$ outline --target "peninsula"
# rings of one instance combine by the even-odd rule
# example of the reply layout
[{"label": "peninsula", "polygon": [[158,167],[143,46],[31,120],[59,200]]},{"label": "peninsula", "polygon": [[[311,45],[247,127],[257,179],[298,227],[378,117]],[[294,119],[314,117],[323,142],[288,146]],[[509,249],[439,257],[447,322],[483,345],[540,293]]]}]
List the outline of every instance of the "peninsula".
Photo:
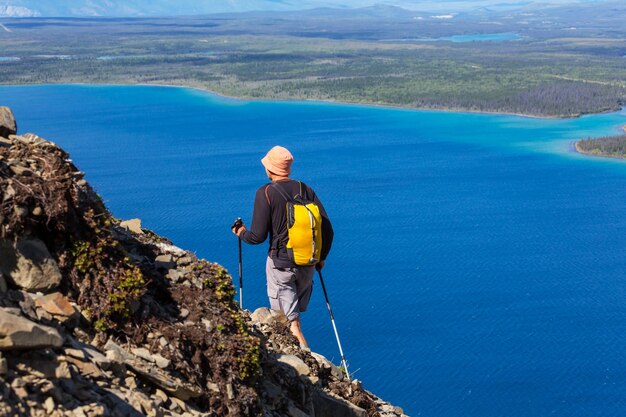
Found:
[{"label": "peninsula", "polygon": [[607,136],[599,138],[592,138],[582,139],[576,142],[575,146],[577,151],[588,155],[599,156],[614,158],[626,159],[626,135],[619,135],[617,136]]},{"label": "peninsula", "polygon": [[580,140],[575,143],[575,148],[577,152],[590,155],[596,156],[626,159],[626,126],[622,128],[625,133],[622,135],[609,136],[597,138],[589,138]]}]

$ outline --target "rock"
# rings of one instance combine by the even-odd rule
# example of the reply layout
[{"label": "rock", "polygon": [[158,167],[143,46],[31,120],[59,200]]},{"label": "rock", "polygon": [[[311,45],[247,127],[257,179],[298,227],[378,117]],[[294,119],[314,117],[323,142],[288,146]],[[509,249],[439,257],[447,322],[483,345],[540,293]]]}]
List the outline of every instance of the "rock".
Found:
[{"label": "rock", "polygon": [[189,316],[190,312],[188,309],[184,308],[182,308],[179,314],[180,318],[184,320],[185,319]]},{"label": "rock", "polygon": [[185,266],[189,265],[194,262],[194,259],[192,257],[188,256],[184,256],[180,258],[179,258],[177,262],[177,264],[181,266]]},{"label": "rock", "polygon": [[322,355],[315,352],[311,352],[311,354],[321,367],[328,368],[331,370],[331,375],[338,380],[341,381],[344,379],[344,375],[340,368],[335,365]]},{"label": "rock", "polygon": [[44,407],[47,413],[50,414],[54,411],[56,406],[53,398],[52,397],[48,397],[44,402]]},{"label": "rock", "polygon": [[74,417],[88,417],[85,413],[85,412],[82,407],[78,407],[73,410]]},{"label": "rock", "polygon": [[150,352],[150,351],[145,348],[133,348],[132,347],[131,352],[138,357],[143,359],[151,363],[155,363],[155,359]]},{"label": "rock", "polygon": [[17,131],[17,125],[12,110],[8,107],[0,107],[0,136],[7,138],[11,135],[15,135]]},{"label": "rock", "polygon": [[6,200],[12,199],[16,194],[16,192],[12,185],[8,185],[5,190],[3,195],[3,199]]},{"label": "rock", "polygon": [[266,307],[262,307],[257,309],[252,313],[250,315],[251,320],[258,323],[265,324],[268,322],[271,317],[270,309]]},{"label": "rock", "polygon": [[30,133],[27,133],[15,138],[19,141],[26,144],[45,145],[56,147],[56,145],[55,144],[40,137],[34,134]]},{"label": "rock", "polygon": [[15,246],[11,244],[8,240],[0,240],[0,272],[18,287],[30,292],[45,291],[55,288],[60,284],[62,277],[57,264],[51,256],[46,246],[41,240],[33,238],[19,240]]},{"label": "rock", "polygon": [[160,255],[155,258],[155,268],[160,269],[168,270],[176,267],[176,264],[172,255],[170,254],[166,254],[164,255]]},{"label": "rock", "polygon": [[84,360],[86,359],[86,355],[84,351],[79,349],[69,348],[65,348],[64,351],[65,355],[70,356],[77,359]]},{"label": "rock", "polygon": [[169,398],[166,393],[161,390],[157,388],[155,391],[155,397],[157,398],[163,403],[167,402],[169,399]]},{"label": "rock", "polygon": [[185,274],[184,272],[180,271],[177,269],[169,269],[165,277],[174,282],[178,282],[184,278]]},{"label": "rock", "polygon": [[275,310],[270,309],[266,307],[262,307],[254,311],[250,316],[251,320],[258,323],[263,324],[269,324],[275,322],[281,323],[289,326],[289,321],[283,312]]},{"label": "rock", "polygon": [[187,404],[179,399],[180,398],[173,397],[171,402],[176,405],[176,409],[183,410],[181,411],[185,412],[189,409],[188,408]]},{"label": "rock", "polygon": [[185,256],[187,252],[180,248],[176,246],[160,242],[155,244],[160,250],[162,252],[168,254],[172,254],[178,257]]},{"label": "rock", "polygon": [[67,318],[71,318],[77,316],[78,312],[70,303],[69,299],[59,292],[55,292],[36,299],[35,301],[35,305],[42,308],[46,311],[54,316],[58,316]]},{"label": "rock", "polygon": [[63,339],[57,330],[51,327],[40,325],[22,317],[16,316],[7,312],[3,309],[0,309],[0,350],[26,349],[30,349],[54,347],[61,347],[63,344]]},{"label": "rock", "polygon": [[3,376],[7,374],[8,370],[8,366],[7,359],[2,356],[0,352],[0,376]]},{"label": "rock", "polygon": [[118,417],[138,417],[145,416],[139,411],[135,409],[125,401],[121,400],[127,397],[122,393],[114,389],[105,389],[108,393],[108,402],[112,404],[114,408],[110,415]]},{"label": "rock", "polygon": [[171,362],[170,360],[165,358],[158,354],[154,354],[153,357],[157,366],[162,369],[164,369],[170,366]]},{"label": "rock", "polygon": [[227,397],[229,400],[233,400],[235,397],[235,395],[233,387],[231,383],[227,383],[226,386]]},{"label": "rock", "polygon": [[127,377],[126,377],[124,381],[125,382],[125,386],[130,389],[133,390],[137,388],[137,382],[135,378],[131,376]]},{"label": "rock", "polygon": [[213,324],[210,320],[203,318],[202,317],[201,322],[204,324],[207,331],[207,332],[211,332],[213,329]]},{"label": "rock", "polygon": [[73,364],[79,371],[81,375],[93,377],[98,378],[103,376],[103,374],[99,367],[93,362],[80,360],[76,358],[72,357],[66,357],[65,359],[69,362]]},{"label": "rock", "polygon": [[26,176],[30,176],[34,173],[30,169],[19,165],[12,165],[11,167],[10,165],[10,170],[16,175]]},{"label": "rock", "polygon": [[148,369],[132,361],[127,361],[126,364],[135,374],[145,381],[160,388],[170,395],[183,401],[186,401],[192,398],[196,398],[202,395],[202,391],[197,387],[167,374],[157,368]]},{"label": "rock", "polygon": [[320,390],[315,390],[313,397],[313,401],[316,417],[368,417],[366,410],[365,410],[337,396]]},{"label": "rock", "polygon": [[283,354],[279,354],[275,357],[278,362],[289,366],[296,370],[297,374],[305,376],[310,374],[310,368],[306,364],[306,363],[296,356]]},{"label": "rock", "polygon": [[121,361],[126,361],[131,359],[132,357],[127,351],[118,345],[111,339],[109,339],[103,348],[107,354],[107,357],[109,357],[109,352],[113,352],[117,355],[115,356],[121,358]]},{"label": "rock", "polygon": [[54,371],[55,378],[60,379],[70,379],[72,378],[72,374],[70,368],[67,363],[68,362],[60,362]]},{"label": "rock", "polygon": [[4,307],[3,310],[7,313],[12,314],[16,316],[20,317],[22,313],[22,311],[20,308],[10,307]]},{"label": "rock", "polygon": [[141,219],[135,218],[136,219],[131,219],[126,221],[122,221],[120,224],[121,227],[133,233],[141,235],[143,234],[143,231],[141,225]]},{"label": "rock", "polygon": [[144,414],[148,417],[161,417],[164,415],[161,411],[154,403],[151,399],[144,394],[138,391],[134,391],[131,396],[131,402],[136,410],[141,411],[142,409]]},{"label": "rock", "polygon": [[23,374],[27,373],[37,378],[56,379],[62,378],[67,379],[71,378],[71,371],[67,362],[60,360],[59,356],[53,355],[36,356],[34,355],[24,355],[17,364],[14,365],[16,370]]}]

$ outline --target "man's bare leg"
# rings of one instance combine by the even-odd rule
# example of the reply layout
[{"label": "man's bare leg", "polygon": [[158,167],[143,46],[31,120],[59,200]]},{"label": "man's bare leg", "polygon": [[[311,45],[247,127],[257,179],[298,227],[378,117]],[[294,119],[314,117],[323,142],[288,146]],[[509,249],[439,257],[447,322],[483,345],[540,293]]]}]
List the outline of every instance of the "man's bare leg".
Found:
[{"label": "man's bare leg", "polygon": [[297,319],[292,320],[290,325],[290,329],[293,335],[298,339],[300,346],[304,348],[308,348],[308,344],[303,334],[301,326],[301,322],[299,317],[295,318]]}]

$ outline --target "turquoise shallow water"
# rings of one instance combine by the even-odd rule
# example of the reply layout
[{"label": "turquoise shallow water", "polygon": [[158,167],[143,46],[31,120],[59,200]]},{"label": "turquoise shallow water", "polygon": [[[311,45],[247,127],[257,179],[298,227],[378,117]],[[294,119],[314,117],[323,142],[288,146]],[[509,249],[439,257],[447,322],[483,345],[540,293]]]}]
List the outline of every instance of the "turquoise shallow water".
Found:
[{"label": "turquoise shallow water", "polygon": [[[74,86],[41,86],[37,87],[0,87],[0,103],[13,107],[22,133],[32,131],[65,147],[118,218],[142,217],[145,226],[171,238],[177,244],[237,272],[237,244],[228,228],[237,215],[250,220],[254,192],[265,180],[259,159],[275,143],[290,148],[296,157],[293,175],[313,185],[334,221],[337,239],[324,273],[342,341],[351,368],[368,389],[404,408],[409,415],[464,417],[622,416],[626,414],[626,162],[588,158],[570,151],[572,139],[611,134],[626,122],[626,112],[590,116],[571,120],[548,120],[499,115],[415,111],[322,103],[248,102],[222,98],[195,90],[152,87]],[[318,284],[303,326],[313,348],[339,363],[336,344]],[[263,247],[244,247],[245,308],[266,306]]]}]

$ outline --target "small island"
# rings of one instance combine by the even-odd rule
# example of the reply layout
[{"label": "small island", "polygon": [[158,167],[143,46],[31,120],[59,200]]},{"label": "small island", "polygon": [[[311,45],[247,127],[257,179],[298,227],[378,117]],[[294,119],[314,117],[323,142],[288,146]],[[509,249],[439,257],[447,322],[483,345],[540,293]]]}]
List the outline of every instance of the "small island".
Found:
[{"label": "small island", "polygon": [[611,136],[596,138],[589,138],[580,140],[575,143],[575,147],[576,151],[585,154],[596,156],[608,157],[626,159],[626,125],[624,128],[625,134],[621,135]]}]

